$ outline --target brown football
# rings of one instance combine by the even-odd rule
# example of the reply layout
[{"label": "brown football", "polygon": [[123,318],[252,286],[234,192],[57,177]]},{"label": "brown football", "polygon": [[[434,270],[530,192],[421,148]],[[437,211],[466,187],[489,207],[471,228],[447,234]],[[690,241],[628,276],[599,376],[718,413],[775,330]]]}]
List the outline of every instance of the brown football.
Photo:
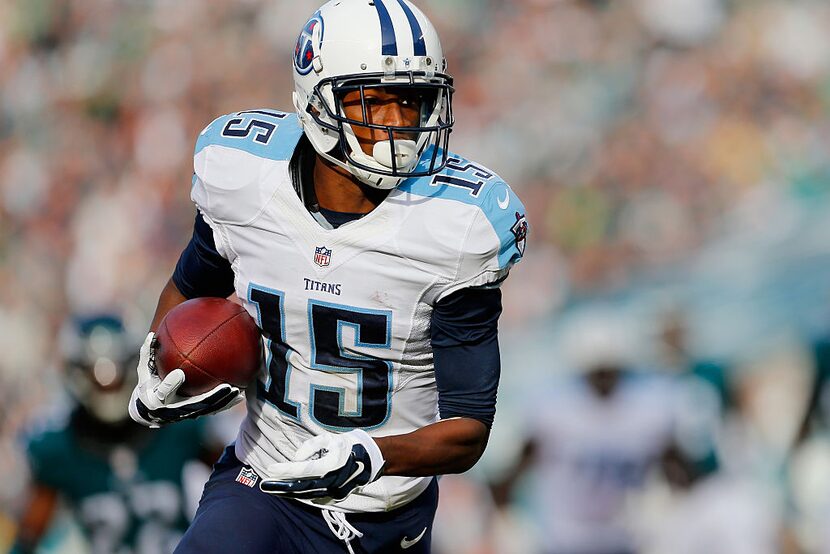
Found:
[{"label": "brown football", "polygon": [[256,323],[241,306],[223,298],[195,298],[174,307],[163,319],[156,333],[155,363],[159,376],[163,379],[172,369],[181,368],[187,377],[178,392],[184,396],[193,396],[210,390],[221,383],[227,383],[243,389],[256,377],[262,363],[262,344],[260,331]]}]

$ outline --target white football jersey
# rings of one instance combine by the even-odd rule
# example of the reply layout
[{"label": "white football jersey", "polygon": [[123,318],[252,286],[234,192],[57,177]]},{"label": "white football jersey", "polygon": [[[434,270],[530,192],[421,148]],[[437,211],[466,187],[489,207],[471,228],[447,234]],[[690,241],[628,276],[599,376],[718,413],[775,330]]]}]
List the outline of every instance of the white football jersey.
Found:
[{"label": "white football jersey", "polygon": [[[431,311],[435,302],[461,288],[498,283],[522,256],[527,230],[524,207],[508,185],[489,170],[454,155],[440,175],[406,180],[369,215],[335,229],[326,229],[308,212],[293,186],[288,164],[303,132],[295,115],[268,110],[253,110],[220,117],[203,130],[196,145],[192,198],[213,230],[217,249],[233,265],[236,293],[262,329],[267,355],[265,371],[247,391],[248,413],[235,444],[238,458],[262,474],[271,463],[289,460],[302,442],[324,430],[336,432],[362,428],[375,437],[407,433],[439,420],[430,335]],[[403,505],[425,489],[431,478],[385,476],[329,507],[343,511],[386,511]]]},{"label": "white football jersey", "polygon": [[640,375],[623,378],[613,395],[606,399],[599,398],[582,378],[568,381],[547,392],[542,401],[532,402],[535,408],[529,419],[531,433],[538,443],[538,485],[533,489],[544,525],[546,547],[553,552],[602,552],[634,550],[625,518],[625,504],[630,492],[642,488],[648,471],[653,468],[674,437],[675,418],[673,405],[676,392],[668,379]]}]

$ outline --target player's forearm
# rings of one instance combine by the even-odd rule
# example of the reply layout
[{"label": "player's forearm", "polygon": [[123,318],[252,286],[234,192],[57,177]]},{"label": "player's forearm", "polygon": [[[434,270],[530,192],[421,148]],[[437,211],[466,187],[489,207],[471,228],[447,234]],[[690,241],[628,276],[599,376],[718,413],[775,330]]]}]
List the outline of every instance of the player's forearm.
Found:
[{"label": "player's forearm", "polygon": [[155,332],[166,314],[178,305],[188,300],[178,289],[171,278],[165,286],[160,295],[156,309],[150,328],[151,331]]},{"label": "player's forearm", "polygon": [[427,426],[407,434],[376,438],[376,442],[380,448],[386,461],[384,472],[385,475],[422,476],[461,473],[468,470],[479,460],[485,449],[490,430],[481,422],[467,418],[458,418],[443,421]]},{"label": "player's forearm", "polygon": [[57,493],[52,489],[36,484],[32,489],[28,505],[19,522],[15,545],[12,552],[22,554],[27,554],[36,550],[37,545],[49,526],[57,503]]},{"label": "player's forearm", "polygon": [[505,473],[501,479],[491,484],[491,493],[497,506],[506,506],[511,499],[512,494],[516,484],[520,479],[535,463],[538,455],[538,445],[536,440],[531,439],[526,442],[515,465]]}]

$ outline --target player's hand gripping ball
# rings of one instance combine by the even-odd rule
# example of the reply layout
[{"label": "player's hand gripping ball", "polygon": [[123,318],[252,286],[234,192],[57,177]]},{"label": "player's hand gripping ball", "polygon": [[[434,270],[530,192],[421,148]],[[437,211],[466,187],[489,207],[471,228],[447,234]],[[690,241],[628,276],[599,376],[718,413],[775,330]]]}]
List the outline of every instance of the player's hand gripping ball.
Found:
[{"label": "player's hand gripping ball", "polygon": [[228,409],[242,400],[241,390],[253,380],[260,368],[262,353],[260,334],[256,325],[243,308],[224,299],[202,298],[185,302],[170,311],[160,325],[158,335],[150,332],[141,348],[137,370],[138,382],[130,398],[129,413],[134,421],[150,427],[156,427],[185,419],[194,418]]},{"label": "player's hand gripping ball", "polygon": [[364,430],[356,429],[345,433],[324,432],[306,441],[300,445],[291,461],[273,464],[267,468],[266,475],[260,483],[260,489],[264,492],[296,498],[319,500],[323,505],[329,500],[340,500],[345,498],[355,490],[374,481],[381,475],[385,462],[382,452],[376,442]]}]

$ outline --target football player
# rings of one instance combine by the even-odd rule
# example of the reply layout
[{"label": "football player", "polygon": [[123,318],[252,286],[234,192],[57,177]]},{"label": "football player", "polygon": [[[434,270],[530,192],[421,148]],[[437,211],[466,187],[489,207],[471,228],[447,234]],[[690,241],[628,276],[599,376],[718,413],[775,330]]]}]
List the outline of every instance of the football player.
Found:
[{"label": "football player", "polygon": [[539,398],[529,400],[528,438],[516,463],[492,489],[497,505],[505,505],[523,476],[532,471],[535,477],[530,499],[536,509],[543,551],[555,554],[589,553],[594,554],[625,554],[639,551],[627,513],[629,496],[643,490],[650,471],[670,462],[674,475],[688,475],[689,463],[676,445],[675,391],[668,378],[635,371],[639,354],[630,322],[611,312],[600,310],[581,313],[566,331],[562,348],[570,365],[579,374],[536,389]]},{"label": "football player", "polygon": [[[524,208],[514,192],[493,171],[448,151],[453,88],[437,32],[423,13],[407,0],[336,0],[323,5],[303,27],[294,51],[294,114],[265,108],[241,111],[218,118],[202,131],[196,144],[191,198],[198,208],[193,235],[160,299],[151,329],[175,306],[191,297],[237,295],[261,327],[268,356],[262,376],[246,390],[248,413],[237,439],[214,469],[195,519],[176,552],[428,552],[437,496],[436,475],[467,471],[483,453],[494,416],[500,365],[496,330],[501,308],[500,284],[523,255],[528,229]],[[189,399],[175,393],[185,376],[174,370],[162,382],[151,370],[153,336],[150,332],[142,350],[138,383],[129,406],[134,419],[152,427],[221,410],[240,400],[240,391],[228,384]]]},{"label": "football player", "polygon": [[82,531],[92,553],[113,553],[162,554],[172,552],[188,523],[188,506],[183,480],[183,469],[188,462],[199,460],[213,462],[204,446],[201,422],[192,421],[154,433],[129,419],[126,404],[135,383],[135,343],[129,339],[118,317],[105,315],[75,319],[65,325],[61,337],[66,384],[76,403],[67,420],[31,437],[28,444],[28,453],[33,480],[27,506],[20,522],[15,553],[33,552],[48,529],[60,500],[71,510]]}]

